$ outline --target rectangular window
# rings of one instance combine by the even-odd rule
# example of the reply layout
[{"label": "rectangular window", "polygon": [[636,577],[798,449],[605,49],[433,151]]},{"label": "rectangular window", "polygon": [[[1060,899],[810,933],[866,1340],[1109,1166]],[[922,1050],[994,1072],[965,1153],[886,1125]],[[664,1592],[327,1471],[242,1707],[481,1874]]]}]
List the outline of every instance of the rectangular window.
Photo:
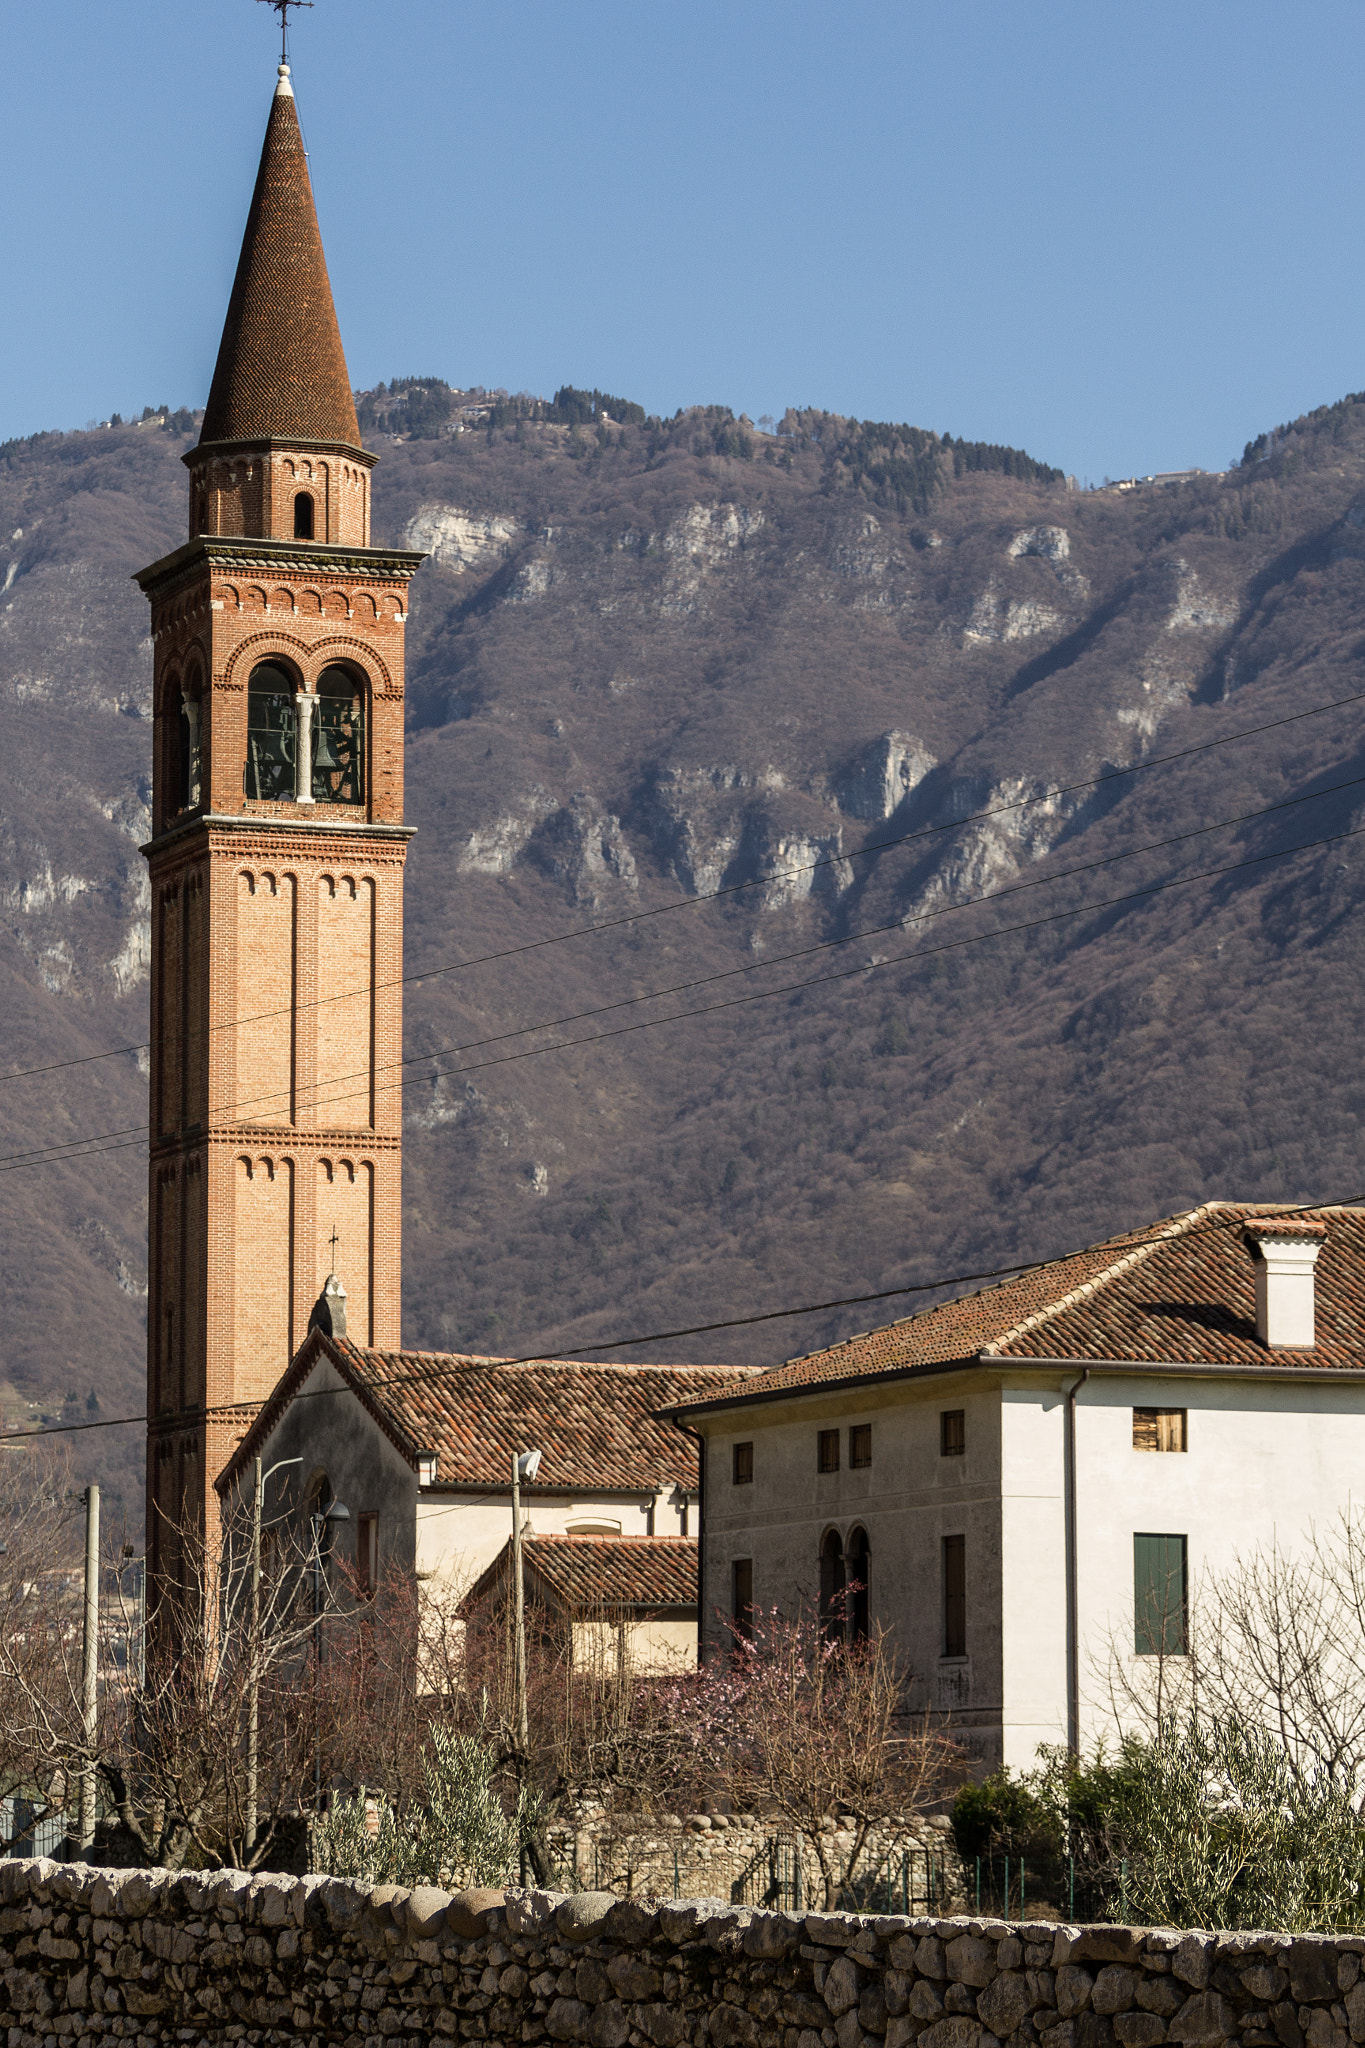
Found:
[{"label": "rectangular window", "polygon": [[960,1658],[966,1655],[965,1535],[944,1537],[942,1545],[943,1631],[943,1655],[947,1658]]},{"label": "rectangular window", "polygon": [[956,1456],[965,1454],[965,1410],[941,1412],[941,1456]]},{"label": "rectangular window", "polygon": [[849,1464],[851,1469],[870,1468],[872,1461],[872,1428],[870,1424],[851,1426],[849,1434]]},{"label": "rectangular window", "polygon": [[1185,1655],[1188,1648],[1187,1537],[1182,1534],[1135,1533],[1134,1540],[1135,1653],[1139,1655]]},{"label": "rectangular window", "polygon": [[743,1558],[732,1560],[732,1611],[736,1627],[744,1635],[752,1634],[753,1582],[753,1559]]},{"label": "rectangular window", "polygon": [[840,1470],[840,1433],[837,1429],[823,1430],[818,1433],[818,1472],[823,1473],[832,1473]]},{"label": "rectangular window", "polygon": [[734,1443],[733,1449],[732,1480],[735,1485],[753,1483],[753,1442]]},{"label": "rectangular window", "polygon": [[371,1597],[377,1592],[379,1575],[378,1556],[378,1513],[368,1512],[359,1514],[357,1521],[357,1576],[358,1590],[363,1596]]},{"label": "rectangular window", "polygon": [[1185,1452],[1187,1448],[1187,1410],[1179,1409],[1133,1408],[1133,1449],[1144,1452]]}]

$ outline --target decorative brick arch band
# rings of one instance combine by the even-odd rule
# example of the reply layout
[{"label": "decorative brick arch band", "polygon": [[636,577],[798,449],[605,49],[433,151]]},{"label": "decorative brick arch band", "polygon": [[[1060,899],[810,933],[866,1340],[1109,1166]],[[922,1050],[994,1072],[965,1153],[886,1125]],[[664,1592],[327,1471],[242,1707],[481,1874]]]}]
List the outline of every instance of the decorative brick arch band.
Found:
[{"label": "decorative brick arch band", "polygon": [[[402,698],[401,688],[395,688],[388,668],[376,651],[367,643],[350,636],[334,636],[314,642],[276,629],[250,635],[233,650],[223,671],[215,681],[215,688],[243,690],[253,668],[276,653],[294,666],[310,689],[324,668],[339,659],[348,659],[361,669],[371,690],[390,699]],[[240,673],[245,664],[245,677]]]}]

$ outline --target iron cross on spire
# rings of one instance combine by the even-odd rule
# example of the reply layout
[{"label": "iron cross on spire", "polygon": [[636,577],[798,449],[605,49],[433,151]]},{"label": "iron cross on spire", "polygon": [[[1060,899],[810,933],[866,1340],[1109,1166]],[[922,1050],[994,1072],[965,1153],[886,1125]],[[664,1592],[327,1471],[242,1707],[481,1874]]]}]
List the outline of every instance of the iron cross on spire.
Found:
[{"label": "iron cross on spire", "polygon": [[[335,1222],[329,1241],[332,1255],[331,1263],[334,1273],[336,1268],[336,1252],[339,1240]],[[295,0],[287,0],[287,4],[295,4]],[[311,0],[307,0],[307,4],[311,4]]]},{"label": "iron cross on spire", "polygon": [[311,7],[315,0],[261,0],[261,4],[267,4],[280,14],[282,40],[281,49],[281,63],[288,63],[287,31],[289,9],[300,7]]}]

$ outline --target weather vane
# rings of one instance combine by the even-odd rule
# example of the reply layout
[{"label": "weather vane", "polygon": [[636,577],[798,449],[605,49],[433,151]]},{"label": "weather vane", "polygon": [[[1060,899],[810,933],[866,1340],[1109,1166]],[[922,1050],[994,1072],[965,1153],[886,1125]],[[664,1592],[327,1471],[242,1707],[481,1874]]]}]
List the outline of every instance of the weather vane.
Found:
[{"label": "weather vane", "polygon": [[281,63],[288,63],[287,29],[288,25],[288,13],[291,8],[310,7],[314,4],[314,0],[261,0],[261,4],[267,4],[280,14],[282,40],[281,49]]},{"label": "weather vane", "polygon": [[[339,1241],[335,1223],[329,1240],[332,1254],[332,1266],[335,1271],[336,1259],[336,1252]],[[283,0],[283,4],[299,4],[299,0]],[[304,4],[311,4],[311,0],[304,0]]]}]

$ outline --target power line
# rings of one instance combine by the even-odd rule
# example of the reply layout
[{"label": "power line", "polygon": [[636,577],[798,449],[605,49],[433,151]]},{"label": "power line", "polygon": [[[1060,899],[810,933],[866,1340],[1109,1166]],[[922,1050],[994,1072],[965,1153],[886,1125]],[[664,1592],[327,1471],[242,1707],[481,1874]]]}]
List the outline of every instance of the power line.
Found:
[{"label": "power line", "polygon": [[[788,953],[718,971],[713,974],[477,1040],[409,1056],[374,1071],[393,1072],[538,1032],[546,1031],[782,965],[961,911],[1064,880],[1221,830],[1231,829],[1365,783],[1364,775],[1269,806],[1053,873],[1036,877],[987,894],[828,940]],[[590,1044],[634,1030],[671,1023],[868,972],[872,967],[912,961],[1097,910],[1324,846],[1358,834],[1347,832],[1164,882],[1116,897],[908,954],[738,998],[546,1046],[526,1048],[495,1060],[439,1071],[431,1078],[451,1078],[489,1066]],[[124,1149],[117,1141],[142,1142],[151,1127],[143,1124],[0,1157],[0,1173],[87,1155],[95,1150]],[[372,1093],[367,1070],[336,1077],[337,1081],[365,1079],[367,1084],[346,1094],[323,1096],[312,1105],[316,1110],[367,1097]],[[223,1117],[263,1102],[281,1102],[281,1090],[237,1102],[217,1114]],[[403,1085],[401,1079],[373,1090],[375,1094],[392,1092]]]},{"label": "power line", "polygon": [[[975,812],[961,819],[921,827],[903,835],[736,883],[706,894],[686,898],[465,960],[415,971],[390,982],[374,984],[374,992],[421,983],[543,949],[547,947],[636,925],[673,912],[699,908],[756,888],[766,888],[806,873],[878,855],[918,841],[976,824],[1185,759],[1364,701],[1365,691],[1180,750],[1148,759]],[[0,1075],[0,1084],[151,1050],[150,1040]],[[211,1032],[230,1031],[271,1018],[370,995],[368,986],[210,1026]]]},{"label": "power line", "polygon": [[[473,1362],[505,1367],[557,1363],[586,1358],[586,1354],[666,1342],[929,1292],[1005,1280],[1102,1250],[1111,1251],[1116,1259],[1145,1245],[1185,1245],[1204,1235],[1242,1227],[1244,1215],[1216,1219],[1179,1234],[1151,1226],[1046,1258],[819,1302],[559,1350],[552,1356],[544,1351],[513,1358],[476,1358]],[[0,1433],[0,1441],[34,1442],[53,1436],[157,1422],[168,1429],[217,1418],[260,1414],[273,1398],[273,1392],[260,1401],[219,1404],[151,1418],[145,1413],[88,1422],[52,1425],[35,1431],[14,1430]],[[472,1362],[466,1356],[459,1365],[434,1366],[428,1373],[383,1375],[365,1382],[367,1390],[424,1384],[455,1378]],[[1360,1207],[1365,1195],[1342,1200],[1277,1207],[1275,1214],[1286,1218]],[[345,1386],[297,1392],[292,1399],[326,1398],[349,1391]],[[857,1340],[858,1332],[821,1348],[832,1349]]]},{"label": "power line", "polygon": [[[1097,903],[1077,903],[1068,909],[1048,913],[1045,918],[1028,918],[1016,924],[1005,924],[990,932],[975,932],[966,938],[953,938],[938,946],[925,946],[877,961],[865,961],[856,967],[844,967],[832,975],[810,975],[806,981],[787,981],[775,989],[758,989],[747,995],[735,995],[695,1010],[679,1010],[664,1018],[643,1018],[634,1024],[619,1024],[611,1029],[536,1047],[524,1047],[515,1053],[502,1053],[495,1059],[473,1061],[464,1067],[446,1067],[433,1079],[453,1079],[464,1073],[481,1073],[485,1067],[504,1067],[522,1059],[538,1059],[547,1053],[566,1053],[585,1044],[602,1044],[606,1038],[622,1038],[637,1030],[653,1030],[662,1024],[681,1024],[725,1010],[738,1010],[747,1004],[757,1004],[777,995],[787,995],[874,972],[879,967],[902,967],[925,961],[942,952],[960,952],[964,946],[977,946],[995,938],[1008,938],[1020,932],[1034,932],[1048,926],[1108,909],[1200,883],[1287,858],[1362,837],[1365,825],[1358,825],[1349,831],[1335,831],[1321,840],[1306,840],[1302,846],[1287,846],[1269,854],[1256,854],[1247,860],[1234,860],[1216,868],[1201,868],[1197,874],[1183,874],[1163,883],[1148,883],[1144,889],[1132,889],[1114,897],[1101,897]],[[139,1124],[120,1134],[118,1129],[91,1139],[73,1139],[64,1147],[49,1147],[45,1153],[15,1153],[0,1161],[0,1174],[16,1174],[41,1165],[62,1165],[73,1159],[98,1157],[107,1151],[127,1151],[131,1146],[147,1144],[147,1125]],[[278,1126],[278,1137],[287,1144],[293,1135],[293,1126]],[[399,1078],[376,1092],[387,1095],[404,1083]],[[260,1140],[270,1134],[270,1126],[257,1126]],[[990,903],[994,897],[976,897],[976,903]],[[416,1056],[434,1060],[443,1056],[430,1053]],[[855,938],[866,938],[877,935],[861,931]],[[349,1136],[338,1132],[338,1140]],[[358,1090],[357,1094],[368,1094],[368,1090]],[[961,909],[969,905],[949,905]],[[1040,877],[1040,885],[1049,878]]]}]

